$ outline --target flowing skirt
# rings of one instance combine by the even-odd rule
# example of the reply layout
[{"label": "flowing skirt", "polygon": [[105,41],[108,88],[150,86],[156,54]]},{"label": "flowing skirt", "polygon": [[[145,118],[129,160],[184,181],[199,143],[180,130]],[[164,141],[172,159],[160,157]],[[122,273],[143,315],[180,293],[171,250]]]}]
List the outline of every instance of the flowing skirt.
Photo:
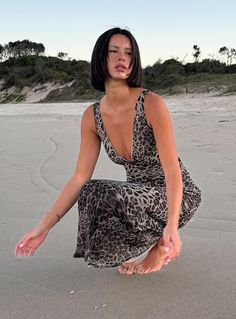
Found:
[{"label": "flowing skirt", "polygon": [[[124,181],[120,181],[99,179],[91,179],[84,184],[80,191],[78,202],[78,231],[76,249],[73,258],[84,258],[87,263],[95,267],[115,267],[130,259],[138,256],[144,253],[162,237],[163,230],[167,222],[168,213],[166,187],[162,185],[158,185],[152,186],[147,184]],[[192,217],[197,209],[201,201],[201,192],[197,186],[193,185],[191,189],[184,190],[179,221],[179,228],[183,227]]]}]

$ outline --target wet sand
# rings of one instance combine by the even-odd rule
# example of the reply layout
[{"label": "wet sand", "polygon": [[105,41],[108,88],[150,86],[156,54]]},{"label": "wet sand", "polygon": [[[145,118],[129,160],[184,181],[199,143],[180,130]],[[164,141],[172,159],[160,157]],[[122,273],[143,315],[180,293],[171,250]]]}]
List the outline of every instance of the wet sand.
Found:
[{"label": "wet sand", "polygon": [[[24,233],[32,228],[50,207],[62,188],[73,172],[79,150],[80,136],[80,119],[84,107],[70,105],[70,114],[61,109],[61,105],[54,105],[56,111],[52,112],[49,104],[48,111],[41,111],[46,106],[36,105],[28,106],[21,105],[22,111],[16,116],[12,106],[0,105],[0,169],[1,173],[0,194],[1,209],[0,256],[1,260],[0,275],[0,317],[6,319],[90,318],[105,318],[166,319],[187,318],[232,319],[236,312],[235,299],[236,293],[235,256],[236,238],[236,175],[235,171],[236,155],[236,97],[200,97],[165,98],[173,117],[178,152],[183,162],[202,191],[202,203],[193,220],[180,231],[183,245],[180,257],[157,273],[146,275],[123,276],[118,273],[117,268],[95,269],[87,266],[84,261],[72,257],[76,246],[77,226],[77,215],[76,204],[71,210],[51,231],[47,239],[33,257],[15,257],[13,253],[15,245]],[[93,177],[125,180],[125,172],[123,167],[113,164],[102,149]],[[30,112],[28,107],[35,108],[35,112]]]}]

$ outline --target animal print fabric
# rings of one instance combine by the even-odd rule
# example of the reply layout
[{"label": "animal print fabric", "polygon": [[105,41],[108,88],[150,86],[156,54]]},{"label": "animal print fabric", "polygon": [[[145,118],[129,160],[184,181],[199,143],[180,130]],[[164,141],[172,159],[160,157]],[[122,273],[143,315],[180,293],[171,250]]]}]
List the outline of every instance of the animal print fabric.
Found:
[{"label": "animal print fabric", "polygon": [[[77,244],[73,258],[84,258],[87,263],[95,267],[115,267],[132,258],[141,255],[154,245],[162,236],[163,230],[167,222],[167,198],[165,178],[152,129],[148,125],[145,117],[144,108],[145,95],[150,91],[144,90],[140,95],[135,106],[133,129],[133,140],[132,159],[128,160],[118,155],[112,145],[105,131],[100,111],[100,103],[96,102],[93,106],[97,132],[110,159],[117,164],[123,165],[126,171],[127,180],[123,181],[100,179],[92,179],[86,182],[81,188],[78,201],[78,227]],[[183,183],[183,196],[179,221],[179,228],[183,227],[192,217],[201,203],[201,192],[178,156],[179,165],[181,170]]]}]

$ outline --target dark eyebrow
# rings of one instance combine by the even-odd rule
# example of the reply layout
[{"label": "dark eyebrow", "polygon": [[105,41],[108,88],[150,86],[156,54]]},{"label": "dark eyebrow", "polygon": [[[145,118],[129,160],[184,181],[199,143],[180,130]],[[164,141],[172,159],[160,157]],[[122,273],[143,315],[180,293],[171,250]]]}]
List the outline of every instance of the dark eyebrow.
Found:
[{"label": "dark eyebrow", "polygon": [[[108,46],[110,47],[119,48],[119,46],[113,45]],[[124,48],[127,50],[131,50],[132,52],[132,48]]]}]

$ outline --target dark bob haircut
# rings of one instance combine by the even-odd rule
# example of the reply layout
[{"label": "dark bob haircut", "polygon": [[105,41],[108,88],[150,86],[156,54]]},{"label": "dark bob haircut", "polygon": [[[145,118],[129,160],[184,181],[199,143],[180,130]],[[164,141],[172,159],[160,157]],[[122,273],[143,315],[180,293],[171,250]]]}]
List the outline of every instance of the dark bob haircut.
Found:
[{"label": "dark bob haircut", "polygon": [[92,53],[91,64],[91,83],[94,88],[100,91],[105,91],[105,87],[104,82],[108,79],[109,75],[107,67],[108,48],[111,37],[116,34],[120,34],[124,35],[128,37],[131,43],[132,49],[132,70],[130,75],[127,79],[128,85],[131,87],[141,87],[141,76],[142,72],[140,54],[138,45],[135,39],[131,33],[128,30],[117,27],[108,30],[101,35],[98,39],[95,45]]}]

